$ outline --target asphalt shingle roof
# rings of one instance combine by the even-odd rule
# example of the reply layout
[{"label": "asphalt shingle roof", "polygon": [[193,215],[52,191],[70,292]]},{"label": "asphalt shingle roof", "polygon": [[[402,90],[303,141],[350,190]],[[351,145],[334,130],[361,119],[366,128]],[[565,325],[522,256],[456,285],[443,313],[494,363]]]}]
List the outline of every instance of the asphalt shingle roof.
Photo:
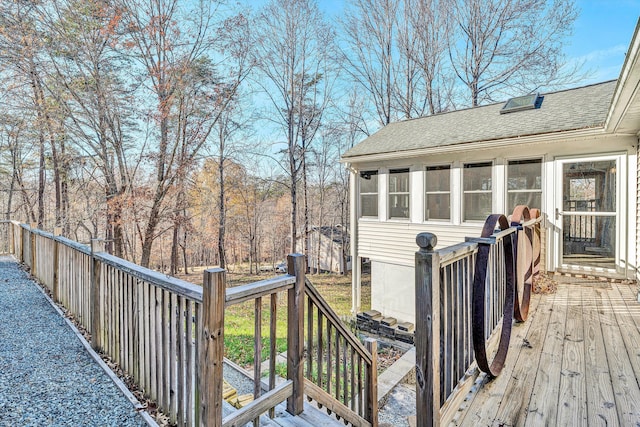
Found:
[{"label": "asphalt shingle roof", "polygon": [[416,150],[460,144],[557,132],[602,127],[605,121],[616,85],[616,80],[577,88],[544,94],[544,99],[540,108],[503,114],[499,110],[504,106],[504,102],[413,119],[389,124],[343,154],[343,158],[349,160],[366,155]]}]

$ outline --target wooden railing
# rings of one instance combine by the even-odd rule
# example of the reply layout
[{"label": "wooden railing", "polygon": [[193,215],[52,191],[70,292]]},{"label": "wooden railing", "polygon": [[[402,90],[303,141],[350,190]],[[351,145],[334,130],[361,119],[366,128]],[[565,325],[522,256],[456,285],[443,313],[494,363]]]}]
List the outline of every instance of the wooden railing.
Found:
[{"label": "wooden railing", "polygon": [[[289,274],[250,284],[227,289],[224,269],[205,270],[203,287],[144,268],[103,252],[102,242],[94,239],[89,246],[12,221],[7,223],[9,240],[8,251],[30,267],[32,273],[70,313],[90,333],[92,346],[110,357],[169,418],[171,423],[182,426],[205,425],[213,427],[243,425],[268,411],[273,417],[273,407],[287,399],[287,412],[298,415],[303,409],[304,394],[354,426],[377,426],[376,374],[375,341],[367,341],[368,351],[339,319],[306,279],[304,259],[300,254],[288,256]],[[222,420],[222,405],[225,307],[251,300],[255,303],[254,402]],[[287,291],[287,375],[284,381],[276,386],[276,328],[278,292]],[[265,296],[270,298],[269,378],[265,393],[261,382],[262,318],[262,300]],[[325,357],[326,365],[311,356],[312,351]],[[304,377],[305,357],[308,378],[321,380],[312,382]],[[305,317],[305,297],[309,311]],[[313,323],[305,327],[305,318]],[[335,375],[330,371],[336,365]],[[309,335],[305,341],[305,330]]]},{"label": "wooden railing", "polygon": [[[242,425],[257,418],[259,414],[270,411],[281,402],[287,400],[287,411],[295,415],[303,411],[303,395],[353,426],[377,426],[377,384],[376,341],[368,339],[364,346],[339,318],[305,276],[304,256],[291,254],[288,258],[288,275],[278,277],[242,286],[226,289],[224,269],[207,270],[204,288],[205,305],[212,307],[204,321],[202,354],[215,354],[217,358],[211,364],[201,367],[203,377],[221,378],[222,352],[213,349],[223,345],[224,333],[224,307],[254,300],[255,317],[254,328],[254,401],[240,410],[222,419],[222,409],[216,405],[216,396],[222,396],[222,382],[210,383],[211,389],[201,391],[202,418],[212,417],[212,425],[233,426]],[[276,324],[278,316],[278,295],[287,290],[287,356],[286,379],[276,386]],[[267,383],[263,385],[261,367],[263,300],[265,296],[269,298],[269,365]]]},{"label": "wooden railing", "polygon": [[487,220],[481,236],[469,238],[463,243],[436,250],[437,238],[433,233],[421,233],[415,238],[420,249],[416,254],[416,326],[415,330],[417,395],[417,426],[431,426],[449,423],[480,370],[491,376],[499,375],[506,358],[513,319],[520,321],[526,320],[533,276],[538,273],[540,246],[540,219],[538,211],[532,212],[522,206],[515,209],[511,225],[503,215],[491,215]]}]

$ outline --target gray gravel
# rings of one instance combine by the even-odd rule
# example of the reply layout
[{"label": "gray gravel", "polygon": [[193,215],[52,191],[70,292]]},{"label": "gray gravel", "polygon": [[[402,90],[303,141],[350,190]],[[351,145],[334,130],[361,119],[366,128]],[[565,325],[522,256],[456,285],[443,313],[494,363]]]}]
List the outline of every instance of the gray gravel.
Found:
[{"label": "gray gravel", "polygon": [[89,355],[74,333],[49,303],[38,288],[10,257],[0,256],[0,426],[146,426],[145,422],[133,406]]}]

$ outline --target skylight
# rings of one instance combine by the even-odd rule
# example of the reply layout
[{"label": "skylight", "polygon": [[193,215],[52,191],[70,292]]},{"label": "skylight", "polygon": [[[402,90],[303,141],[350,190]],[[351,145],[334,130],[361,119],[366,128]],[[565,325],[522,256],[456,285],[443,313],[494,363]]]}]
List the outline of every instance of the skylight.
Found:
[{"label": "skylight", "polygon": [[530,94],[525,96],[515,97],[508,100],[500,111],[501,114],[509,113],[513,112],[540,108],[543,98],[543,97],[538,94]]}]

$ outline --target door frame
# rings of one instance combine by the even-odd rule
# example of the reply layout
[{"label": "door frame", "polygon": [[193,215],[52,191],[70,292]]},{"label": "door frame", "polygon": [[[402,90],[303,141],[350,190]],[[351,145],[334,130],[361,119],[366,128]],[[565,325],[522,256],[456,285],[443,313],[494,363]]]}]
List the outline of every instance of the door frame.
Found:
[{"label": "door frame", "polygon": [[[596,275],[613,276],[627,275],[628,262],[622,262],[621,259],[627,259],[628,233],[628,217],[626,196],[627,192],[627,153],[615,152],[598,155],[578,156],[559,156],[554,159],[554,176],[553,185],[554,191],[553,206],[548,213],[550,222],[554,225],[555,235],[556,235],[554,247],[555,256],[554,263],[558,271],[592,274]],[[616,232],[615,237],[616,241],[615,248],[615,268],[612,269],[571,264],[564,262],[563,255],[563,218],[561,214],[563,210],[563,201],[564,181],[563,165],[567,163],[582,162],[608,161],[613,159],[616,163],[616,199],[615,222]]]}]

